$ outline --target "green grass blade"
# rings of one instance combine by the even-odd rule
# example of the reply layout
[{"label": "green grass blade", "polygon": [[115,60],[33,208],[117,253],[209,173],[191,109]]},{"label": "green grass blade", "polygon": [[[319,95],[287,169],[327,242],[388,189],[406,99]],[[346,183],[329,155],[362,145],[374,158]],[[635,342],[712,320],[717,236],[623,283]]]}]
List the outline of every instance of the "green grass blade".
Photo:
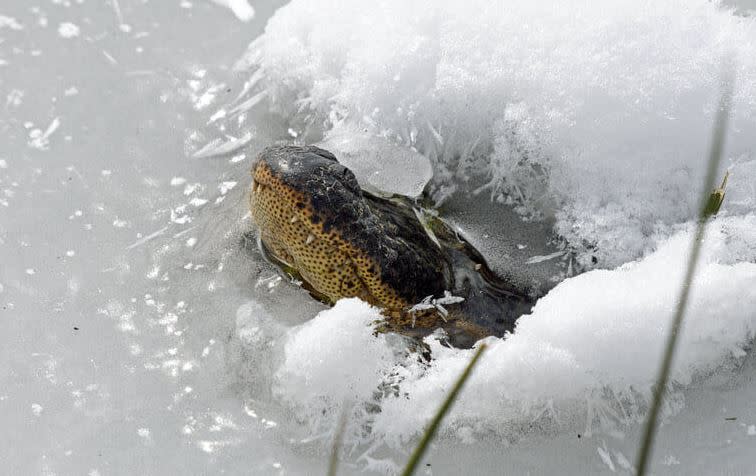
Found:
[{"label": "green grass blade", "polygon": [[729,175],[729,171],[727,171],[720,187],[713,190],[709,197],[708,201],[704,210],[704,213],[708,216],[716,215],[718,212],[724,200],[726,186]]},{"label": "green grass blade", "polygon": [[451,391],[443,403],[430,423],[417,447],[414,450],[407,464],[402,473],[402,476],[411,476],[415,471],[430,443],[433,439],[442,420],[448,412],[471,373],[471,372],[486,348],[486,344],[481,344],[465,369],[455,383]]},{"label": "green grass blade", "polygon": [[728,70],[723,79],[722,89],[708,162],[708,166],[705,180],[703,196],[693,242],[691,248],[681,292],[665,347],[661,364],[653,392],[652,400],[647,417],[636,466],[638,476],[645,476],[647,471],[658,423],[658,416],[667,384],[676,348],[677,340],[687,307],[692,282],[697,266],[708,218],[715,214],[721,204],[721,200],[715,199],[713,204],[709,192],[715,187],[715,179],[720,163],[731,103],[733,85],[732,72]]},{"label": "green grass blade", "polygon": [[349,414],[352,406],[349,403],[345,402],[342,408],[333,439],[327,474],[329,476],[336,476],[339,462],[339,451],[342,445],[344,435]]}]

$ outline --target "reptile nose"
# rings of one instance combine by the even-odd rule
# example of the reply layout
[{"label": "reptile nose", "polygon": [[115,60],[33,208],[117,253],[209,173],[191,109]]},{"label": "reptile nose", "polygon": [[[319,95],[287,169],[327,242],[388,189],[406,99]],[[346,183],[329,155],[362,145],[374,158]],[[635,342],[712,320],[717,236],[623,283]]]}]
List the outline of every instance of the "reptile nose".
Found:
[{"label": "reptile nose", "polygon": [[335,177],[339,179],[347,188],[354,192],[361,190],[354,174],[350,169],[339,163],[333,163],[328,165],[328,169],[330,174]]},{"label": "reptile nose", "polygon": [[343,165],[339,163],[333,163],[328,165],[328,167],[331,172],[335,175],[340,176],[344,176],[350,173],[349,169]]}]

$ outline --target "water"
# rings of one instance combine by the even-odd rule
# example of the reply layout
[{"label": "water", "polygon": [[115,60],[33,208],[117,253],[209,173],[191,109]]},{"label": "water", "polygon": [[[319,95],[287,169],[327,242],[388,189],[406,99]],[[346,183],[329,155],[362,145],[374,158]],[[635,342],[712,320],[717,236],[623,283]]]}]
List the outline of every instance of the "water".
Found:
[{"label": "water", "polygon": [[[228,10],[206,1],[117,2],[12,0],[0,7],[0,127],[5,140],[0,147],[0,363],[0,418],[6,430],[0,458],[9,474],[307,474],[324,472],[331,434],[345,401],[352,405],[343,472],[382,472],[404,462],[407,448],[469,354],[435,347],[436,362],[428,367],[417,364],[394,338],[374,338],[367,326],[377,312],[351,300],[329,311],[286,280],[241,238],[250,227],[244,216],[249,162],[257,150],[276,140],[354,139],[351,159],[369,184],[415,190],[428,178],[428,162],[436,174],[431,186],[449,214],[499,269],[522,268],[550,287],[592,256],[584,248],[527,266],[527,260],[562,250],[542,233],[546,223],[582,224],[570,237],[585,237],[587,229],[606,243],[621,237],[628,246],[604,247],[600,267],[643,258],[625,269],[588,273],[555,289],[509,342],[492,342],[492,349],[429,457],[426,473],[628,473],[626,461],[633,461],[644,399],[660,339],[658,315],[668,312],[685,246],[687,201],[664,202],[656,212],[632,214],[639,202],[631,187],[649,191],[657,182],[610,181],[625,172],[620,156],[595,172],[628,196],[614,208],[573,198],[607,189],[598,178],[574,190],[572,180],[590,158],[562,170],[548,188],[522,171],[508,175],[514,145],[537,154],[525,107],[510,104],[501,118],[490,118],[473,107],[436,107],[419,88],[439,63],[422,48],[434,45],[434,22],[446,13],[429,7],[425,24],[398,26],[374,11],[370,22],[331,22],[339,5],[294,3],[281,12],[268,35],[264,77],[245,93],[254,64],[230,71],[279,4],[255,4],[256,17],[244,24]],[[750,344],[754,329],[754,241],[752,137],[739,131],[730,166],[736,168],[723,217],[713,229],[702,276],[676,375],[678,382],[655,456],[656,474],[748,474],[753,465],[755,371]],[[491,197],[509,189],[499,181],[475,194],[450,192],[477,190],[492,178],[511,180],[527,196],[550,190],[569,205],[547,200],[534,208],[545,218],[502,229],[496,221],[516,214]],[[691,158],[676,158],[673,166],[661,161],[644,178],[673,169],[672,185],[659,196],[672,198],[697,177]],[[470,146],[466,132],[488,130],[492,155],[477,155],[465,166],[445,159]],[[699,16],[679,16],[722,27],[733,38],[753,38],[753,23],[732,25],[705,8]],[[581,129],[567,133],[558,119],[547,142],[579,149],[597,133]],[[590,105],[573,116],[612,115],[612,106],[593,107],[584,75],[569,93]],[[473,101],[493,92],[492,110],[504,103],[494,76],[490,84],[466,83]],[[270,95],[238,116],[211,116],[251,97],[264,86]],[[643,126],[612,129],[614,143],[642,144]],[[215,157],[202,148],[219,137],[224,144],[242,138],[246,146]],[[403,397],[375,401],[374,388],[384,381],[399,385]],[[686,121],[700,136],[685,148],[698,150],[708,124],[704,115]],[[739,124],[750,124],[749,82],[743,82]],[[368,24],[398,47],[372,49]],[[293,47],[282,40],[315,24],[315,35]],[[532,99],[526,89],[539,85],[523,75],[510,80],[522,91],[520,102]],[[682,135],[657,137],[662,153],[679,147]],[[671,57],[696,49],[687,43],[658,49]],[[695,83],[694,98],[677,112],[693,109],[708,82]],[[400,67],[397,89],[381,90],[398,72],[379,69],[383,64]],[[301,62],[318,47],[333,63]],[[401,181],[390,180],[397,159],[409,162]],[[402,137],[364,138],[364,127],[378,136],[389,127]],[[585,9],[586,26],[609,17]],[[409,109],[418,100],[414,115],[389,110],[394,101]],[[669,79],[648,97],[657,97],[678,84]],[[664,125],[642,108],[630,115]],[[609,139],[598,142],[598,151],[618,152]],[[440,83],[439,88],[455,101],[453,83]],[[446,26],[453,33],[475,27],[470,23]],[[579,39],[560,58],[576,58]],[[554,101],[555,113],[579,106]],[[525,45],[548,36],[521,34]],[[428,42],[408,47],[419,30]],[[395,160],[377,163],[375,150]],[[461,132],[456,138],[448,134],[456,120]],[[654,32],[661,22],[642,16]],[[298,62],[311,69],[277,68]],[[513,131],[522,142],[503,140]],[[297,110],[305,98],[312,109]]]}]

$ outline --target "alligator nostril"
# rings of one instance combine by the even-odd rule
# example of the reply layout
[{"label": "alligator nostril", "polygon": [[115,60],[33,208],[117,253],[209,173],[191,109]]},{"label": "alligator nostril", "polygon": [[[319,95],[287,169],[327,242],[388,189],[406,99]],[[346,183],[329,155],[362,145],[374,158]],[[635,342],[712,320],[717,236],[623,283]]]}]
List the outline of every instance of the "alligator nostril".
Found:
[{"label": "alligator nostril", "polygon": [[339,163],[333,163],[328,166],[328,170],[332,177],[336,178],[349,189],[355,193],[359,189],[359,185],[352,171],[347,167]]},{"label": "alligator nostril", "polygon": [[337,163],[333,163],[328,165],[329,170],[335,175],[345,176],[345,175],[349,173],[347,168],[341,164]]}]

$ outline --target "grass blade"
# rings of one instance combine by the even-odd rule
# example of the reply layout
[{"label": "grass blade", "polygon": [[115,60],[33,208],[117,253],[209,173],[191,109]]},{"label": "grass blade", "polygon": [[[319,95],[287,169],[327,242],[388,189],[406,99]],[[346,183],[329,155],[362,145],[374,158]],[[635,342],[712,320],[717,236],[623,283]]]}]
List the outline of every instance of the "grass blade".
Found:
[{"label": "grass blade", "polygon": [[327,474],[329,476],[336,476],[339,462],[339,451],[342,445],[344,435],[348,418],[351,408],[351,404],[345,402],[342,409],[335,431],[333,439]]},{"label": "grass blade", "polygon": [[481,344],[469,363],[455,383],[449,394],[440,407],[424,433],[420,442],[413,452],[409,460],[402,473],[402,476],[409,476],[414,473],[429,445],[435,436],[437,430],[443,418],[447,414],[462,388],[469,377],[473,368],[486,348],[486,344]]},{"label": "grass blade", "polygon": [[[657,427],[658,416],[671,369],[679,333],[687,307],[692,281],[695,274],[708,219],[718,211],[721,200],[714,199],[708,194],[715,187],[715,180],[720,163],[731,103],[733,80],[731,70],[727,70],[723,78],[722,89],[714,130],[705,179],[704,190],[694,237],[691,247],[681,292],[665,347],[661,364],[653,392],[652,401],[646,421],[636,466],[638,476],[645,476],[647,471]],[[713,199],[719,203],[712,203]],[[722,199],[724,194],[722,189]]]}]

